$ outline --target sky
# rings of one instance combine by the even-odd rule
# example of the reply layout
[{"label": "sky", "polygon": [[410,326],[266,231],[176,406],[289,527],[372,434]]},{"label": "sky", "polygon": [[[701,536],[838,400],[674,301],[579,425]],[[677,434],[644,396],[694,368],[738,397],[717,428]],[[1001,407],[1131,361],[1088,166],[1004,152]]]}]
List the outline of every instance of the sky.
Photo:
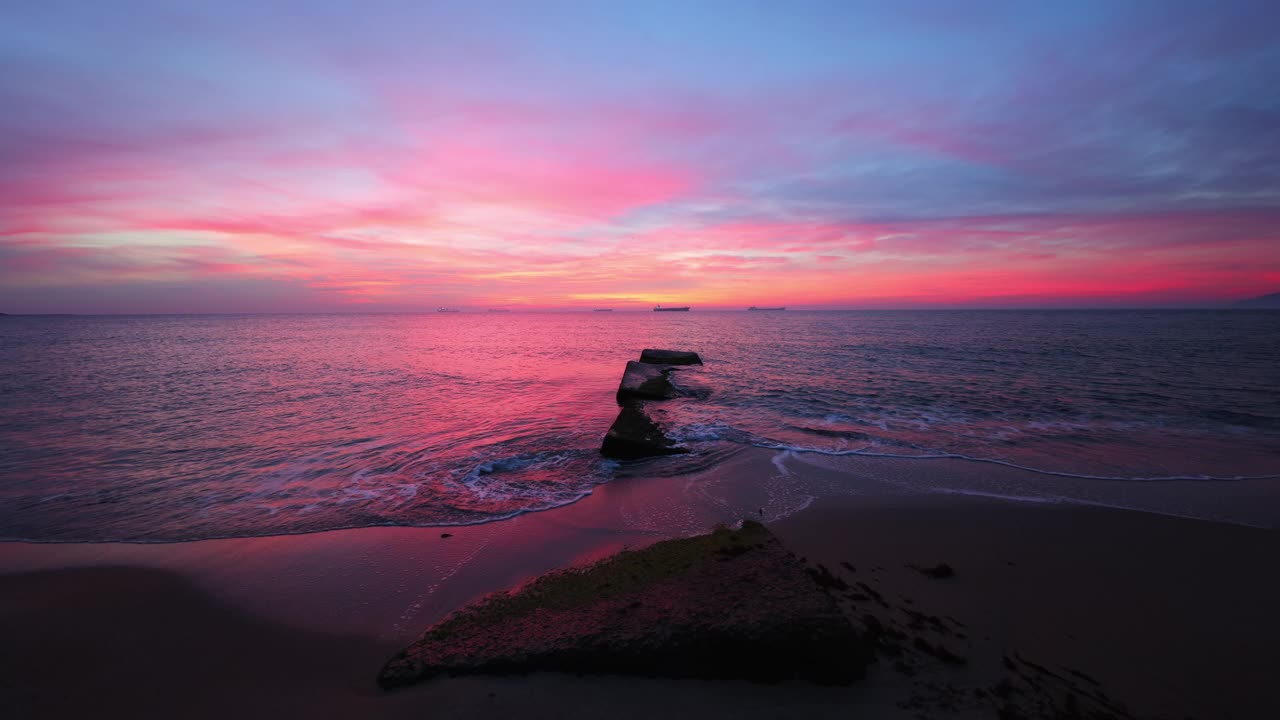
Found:
[{"label": "sky", "polygon": [[9,0],[0,23],[0,312],[82,313],[412,311],[446,305],[470,308],[645,308],[657,303],[729,308],[753,304],[816,308],[1204,306],[1280,289],[1280,2],[1209,2],[676,2],[242,2]]}]

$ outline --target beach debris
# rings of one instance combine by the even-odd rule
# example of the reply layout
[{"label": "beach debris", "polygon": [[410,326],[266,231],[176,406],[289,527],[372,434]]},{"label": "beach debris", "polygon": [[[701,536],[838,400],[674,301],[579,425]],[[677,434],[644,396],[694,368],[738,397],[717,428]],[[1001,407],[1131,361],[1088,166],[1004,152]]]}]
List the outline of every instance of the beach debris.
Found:
[{"label": "beach debris", "polygon": [[[846,683],[860,678],[873,658],[872,642],[845,617],[834,598],[808,575],[805,568],[761,523],[747,520],[737,529],[721,527],[706,535],[660,542],[638,551],[625,551],[585,567],[554,571],[515,591],[497,593],[458,611],[427,630],[422,637],[386,664],[377,680],[386,690],[447,674],[502,674],[554,671],[671,677],[740,678],[761,681],[800,679],[826,683]],[[749,593],[725,590],[749,585]]]},{"label": "beach debris", "polygon": [[700,365],[704,363],[696,352],[658,349],[643,349],[639,362],[646,363],[672,365]]}]

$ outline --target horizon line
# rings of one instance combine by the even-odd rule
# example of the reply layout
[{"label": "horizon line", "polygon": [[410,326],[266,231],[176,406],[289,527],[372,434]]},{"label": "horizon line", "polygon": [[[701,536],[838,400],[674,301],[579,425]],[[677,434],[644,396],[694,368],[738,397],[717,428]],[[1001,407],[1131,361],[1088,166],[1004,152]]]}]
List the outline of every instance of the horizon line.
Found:
[{"label": "horizon line", "polygon": [[[0,312],[2,317],[102,317],[203,316],[365,315],[487,314],[492,308],[514,313],[550,313],[565,314],[580,313],[589,314],[595,312],[597,308],[500,308],[474,307],[455,309],[445,314],[433,309],[413,310],[316,310],[294,311],[203,311],[145,312]],[[967,306],[811,308],[785,306],[782,311],[789,312],[950,312],[981,311],[985,312],[1116,311],[1259,310],[1275,310],[1280,308],[1253,307],[1235,301],[1220,304],[1174,305],[1060,306]],[[749,312],[748,308],[709,306],[699,312],[727,313]],[[608,308],[611,312],[632,313],[652,313],[653,309]]]}]

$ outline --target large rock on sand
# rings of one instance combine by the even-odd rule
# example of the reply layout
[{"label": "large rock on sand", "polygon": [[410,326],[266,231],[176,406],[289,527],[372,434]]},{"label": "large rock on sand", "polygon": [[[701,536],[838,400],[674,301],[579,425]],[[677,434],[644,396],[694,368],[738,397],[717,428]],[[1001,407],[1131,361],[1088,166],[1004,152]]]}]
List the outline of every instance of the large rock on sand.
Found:
[{"label": "large rock on sand", "polygon": [[628,361],[617,394],[618,403],[622,403],[628,399],[668,399],[681,396],[681,392],[674,387],[669,378],[671,368],[665,366],[633,361]]},{"label": "large rock on sand", "polygon": [[402,686],[445,674],[505,674],[552,671],[673,677],[740,678],[762,681],[797,679],[847,683],[860,677],[873,656],[867,637],[856,632],[835,601],[763,525],[746,520],[740,530],[721,528],[707,535],[658,543],[638,551],[625,551],[586,568],[555,571],[512,593],[497,593],[459,611],[434,626],[385,666],[377,680],[384,689]]},{"label": "large rock on sand", "polygon": [[629,402],[624,404],[615,421],[606,435],[602,444],[601,452],[604,456],[615,459],[637,459],[650,456],[680,454],[688,451],[668,438],[661,428],[644,411],[643,403]]},{"label": "large rock on sand", "polygon": [[674,365],[701,365],[702,361],[696,352],[656,349],[643,349],[641,355],[640,362],[644,363]]}]

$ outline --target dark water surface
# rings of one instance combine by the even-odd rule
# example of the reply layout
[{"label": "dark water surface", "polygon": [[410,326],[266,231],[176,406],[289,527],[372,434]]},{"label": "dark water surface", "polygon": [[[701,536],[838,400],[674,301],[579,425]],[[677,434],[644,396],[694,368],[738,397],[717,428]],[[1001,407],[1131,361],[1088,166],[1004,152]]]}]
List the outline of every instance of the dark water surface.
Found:
[{"label": "dark water surface", "polygon": [[1280,472],[1280,311],[995,311],[696,313],[558,313],[0,318],[0,538],[46,540],[170,540],[287,533],[373,525],[438,525],[482,522],[570,503],[621,472],[595,452],[616,411],[613,395],[624,364],[646,346],[694,349],[707,365],[679,375],[679,382],[709,390],[709,399],[672,401],[659,412],[694,453],[660,465],[663,473],[705,470],[747,445],[815,455],[957,456],[1030,468],[1028,484],[1067,476],[1099,484],[1180,478],[1213,483]]}]

